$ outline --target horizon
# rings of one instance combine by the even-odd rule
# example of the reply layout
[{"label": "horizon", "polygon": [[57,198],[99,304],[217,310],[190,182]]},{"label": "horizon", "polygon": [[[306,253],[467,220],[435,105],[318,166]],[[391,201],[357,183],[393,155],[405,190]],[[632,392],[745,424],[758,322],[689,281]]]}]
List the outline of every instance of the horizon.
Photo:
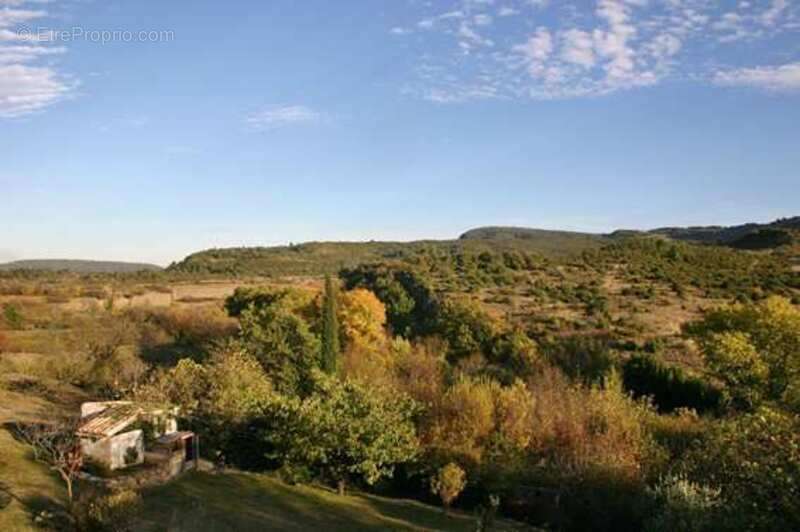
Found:
[{"label": "horizon", "polygon": [[648,232],[662,229],[681,228],[695,229],[700,228],[725,227],[753,224],[764,225],[783,219],[794,218],[798,216],[787,216],[769,220],[753,220],[730,224],[686,225],[669,225],[647,228],[617,228],[606,231],[581,231],[568,229],[516,226],[490,225],[476,226],[462,231],[452,237],[425,237],[413,239],[399,239],[389,240],[370,238],[362,239],[340,240],[314,239],[302,241],[291,241],[262,244],[256,243],[245,245],[236,245],[216,246],[194,249],[181,256],[162,263],[134,259],[136,258],[107,259],[92,257],[55,257],[51,256],[33,257],[24,257],[5,260],[0,260],[0,266],[17,262],[38,261],[93,262],[117,262],[131,264],[153,265],[165,268],[184,259],[193,254],[213,249],[262,248],[282,247],[318,243],[369,243],[373,242],[386,243],[441,242],[448,242],[457,240],[464,234],[473,230],[489,228],[508,229],[524,229],[581,234],[596,236],[607,236],[617,231],[633,231]]},{"label": "horizon", "polygon": [[5,200],[0,219],[7,233],[0,243],[0,262],[46,259],[120,261],[166,265],[203,249],[320,241],[378,241],[449,240],[475,227],[508,226],[601,233],[622,229],[762,223],[799,214],[800,117],[800,4],[787,0],[705,2],[698,0],[600,0],[593,2],[530,0],[479,0],[328,3],[320,0],[294,4],[236,2],[179,4],[148,1],[128,3],[64,0],[0,0],[0,189]]}]

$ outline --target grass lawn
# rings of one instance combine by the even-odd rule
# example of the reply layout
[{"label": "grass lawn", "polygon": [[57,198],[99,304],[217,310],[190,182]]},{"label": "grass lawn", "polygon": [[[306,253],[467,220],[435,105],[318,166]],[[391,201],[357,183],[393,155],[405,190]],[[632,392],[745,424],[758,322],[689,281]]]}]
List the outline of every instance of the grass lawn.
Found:
[{"label": "grass lawn", "polygon": [[[274,530],[320,531],[401,530],[415,531],[436,530],[475,531],[475,518],[465,514],[443,515],[442,510],[415,501],[390,499],[359,493],[341,497],[333,491],[314,487],[288,485],[270,476],[245,473],[214,474],[194,472],[173,483],[150,490],[144,494],[145,506],[141,530],[229,531]],[[501,522],[494,530],[510,530],[521,529],[508,522]]]}]

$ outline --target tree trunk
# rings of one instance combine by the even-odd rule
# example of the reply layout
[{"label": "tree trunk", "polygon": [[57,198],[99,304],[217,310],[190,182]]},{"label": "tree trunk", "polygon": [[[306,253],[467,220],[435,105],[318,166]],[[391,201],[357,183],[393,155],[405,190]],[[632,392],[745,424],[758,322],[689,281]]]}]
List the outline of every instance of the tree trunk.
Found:
[{"label": "tree trunk", "polygon": [[66,486],[67,488],[68,498],[70,505],[72,504],[73,500],[73,486],[72,479],[68,477],[65,477]]},{"label": "tree trunk", "polygon": [[340,496],[344,496],[345,494],[346,483],[345,480],[339,480],[337,483],[337,487],[338,493]]}]

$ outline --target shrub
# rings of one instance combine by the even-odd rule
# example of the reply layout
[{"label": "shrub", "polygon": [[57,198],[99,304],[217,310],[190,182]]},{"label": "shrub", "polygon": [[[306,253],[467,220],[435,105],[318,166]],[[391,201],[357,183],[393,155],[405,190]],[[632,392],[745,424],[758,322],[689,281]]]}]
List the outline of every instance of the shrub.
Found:
[{"label": "shrub", "polygon": [[128,532],[134,530],[134,526],[142,504],[141,496],[133,490],[123,490],[112,494],[100,497],[88,503],[85,522],[82,528],[90,531],[103,532]]},{"label": "shrub", "polygon": [[610,350],[610,343],[607,338],[594,336],[571,336],[566,338],[558,339],[545,346],[544,351],[548,360],[573,380],[579,381],[588,384],[599,384],[606,378],[613,367],[614,360]]},{"label": "shrub", "polygon": [[491,353],[493,341],[498,328],[496,323],[486,314],[477,302],[464,299],[449,299],[442,304],[438,320],[438,332],[448,342],[450,359],[457,360],[478,353],[487,354]]},{"label": "shrub", "polygon": [[690,479],[698,482],[709,483],[720,488],[724,504],[722,511],[723,521],[716,528],[720,530],[800,530],[800,438],[800,423],[796,416],[771,409],[763,408],[753,413],[727,420],[714,427],[706,439],[687,455],[684,464]]},{"label": "shrub", "polygon": [[449,509],[452,503],[459,495],[466,485],[466,474],[464,470],[455,463],[451,462],[440,468],[432,478],[430,484],[431,492],[439,497],[446,511]]},{"label": "shrub", "polygon": [[702,532],[715,530],[716,524],[716,513],[721,503],[720,490],[694,483],[681,476],[668,476],[661,479],[657,485],[648,491],[654,501],[651,517],[646,520],[644,527],[644,532],[671,532],[675,531],[690,532]]},{"label": "shrub", "polygon": [[688,376],[679,368],[666,366],[649,355],[634,355],[623,364],[623,382],[626,389],[637,397],[652,397],[659,410],[663,412],[672,412],[681,408],[689,408],[700,412],[715,411],[720,407],[722,397],[720,391],[699,378]]},{"label": "shrub", "polygon": [[21,330],[24,326],[25,320],[21,312],[15,304],[9,303],[3,304],[3,318],[7,326],[13,330]]},{"label": "shrub", "polygon": [[783,297],[771,297],[757,303],[744,305],[739,304],[714,310],[707,313],[702,320],[688,325],[685,329],[698,341],[702,352],[712,370],[725,383],[729,394],[739,406],[747,408],[757,405],[762,399],[785,401],[784,394],[800,381],[800,310]]}]

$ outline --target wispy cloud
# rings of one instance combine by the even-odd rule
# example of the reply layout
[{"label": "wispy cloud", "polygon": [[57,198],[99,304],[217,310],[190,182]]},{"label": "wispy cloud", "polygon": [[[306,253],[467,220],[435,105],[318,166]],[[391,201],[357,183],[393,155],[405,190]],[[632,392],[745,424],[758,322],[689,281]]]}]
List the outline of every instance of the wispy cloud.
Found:
[{"label": "wispy cloud", "polygon": [[472,99],[503,98],[547,99],[605,95],[614,92],[656,85],[667,80],[699,80],[720,85],[744,85],[771,90],[787,90],[794,82],[792,64],[781,67],[763,67],[796,59],[800,50],[787,45],[783,36],[800,33],[800,7],[789,0],[770,0],[721,3],[704,0],[567,0],[552,3],[544,0],[454,0],[445,4],[433,3],[402,34],[419,33],[412,45],[418,47],[420,60],[414,78],[403,90],[439,103],[461,102]]},{"label": "wispy cloud", "polygon": [[41,111],[68,97],[77,85],[77,82],[62,74],[51,63],[43,64],[44,58],[52,58],[67,52],[65,47],[51,45],[46,38],[31,30],[27,26],[48,17],[48,12],[44,8],[48,3],[42,0],[0,0],[0,118],[15,118]]},{"label": "wispy cloud", "polygon": [[766,66],[751,68],[744,68],[717,72],[714,78],[714,82],[720,85],[732,86],[749,87],[778,92],[800,91],[800,62],[776,66]]},{"label": "wispy cloud", "polygon": [[319,123],[326,119],[326,115],[313,109],[303,105],[282,105],[278,104],[265,107],[247,117],[245,121],[250,128],[256,130],[270,130],[290,126],[307,125]]}]

